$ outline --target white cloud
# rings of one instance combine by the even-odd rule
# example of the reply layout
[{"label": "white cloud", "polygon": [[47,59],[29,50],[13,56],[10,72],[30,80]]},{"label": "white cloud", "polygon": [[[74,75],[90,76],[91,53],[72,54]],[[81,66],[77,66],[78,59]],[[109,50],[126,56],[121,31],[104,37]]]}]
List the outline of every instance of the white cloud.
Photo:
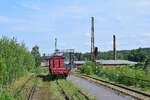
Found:
[{"label": "white cloud", "polygon": [[46,21],[49,19],[46,17],[39,17],[23,18],[21,20],[20,16],[19,18],[15,17],[5,16],[0,16],[0,25],[2,25],[8,28],[10,30],[8,31],[19,32],[50,32],[52,28],[52,25],[47,22],[52,22],[50,21]]},{"label": "white cloud", "polygon": [[150,37],[150,31],[149,33],[145,33],[146,36]]},{"label": "white cloud", "polygon": [[78,19],[83,18],[91,12],[91,9],[88,9],[91,7],[83,5],[78,5],[72,4],[74,5],[62,6],[60,7],[55,9],[55,11],[51,11],[50,14],[53,16],[58,18],[59,17],[65,16],[66,18],[66,16],[72,18]]},{"label": "white cloud", "polygon": [[28,9],[37,10],[38,11],[42,9],[37,5],[33,4],[32,4],[22,4],[23,7]]},{"label": "white cloud", "polygon": [[85,33],[86,38],[87,37],[91,37],[90,31],[89,33],[87,33],[89,32]]},{"label": "white cloud", "polygon": [[148,0],[137,0],[139,1],[135,0],[134,2],[136,6],[137,4],[138,7],[142,6],[140,7],[147,7],[145,6],[149,7],[150,5],[150,1]]},{"label": "white cloud", "polygon": [[25,22],[25,20],[17,18],[15,18],[7,16],[0,16],[0,21],[1,25],[3,23],[10,23],[8,24],[12,23],[16,23]]},{"label": "white cloud", "polygon": [[72,5],[67,7],[64,9],[68,12],[76,14],[81,14],[90,10],[88,7],[81,5],[83,6],[79,5]]}]

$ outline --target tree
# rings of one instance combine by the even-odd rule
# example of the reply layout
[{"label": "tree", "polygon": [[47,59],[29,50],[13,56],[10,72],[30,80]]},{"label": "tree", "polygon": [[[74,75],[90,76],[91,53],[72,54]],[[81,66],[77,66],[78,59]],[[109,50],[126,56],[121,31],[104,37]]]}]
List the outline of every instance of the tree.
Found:
[{"label": "tree", "polygon": [[147,57],[144,51],[140,48],[139,49],[133,50],[127,55],[128,60],[139,62],[144,62]]},{"label": "tree", "polygon": [[[29,51],[25,46],[25,44],[22,44],[18,42],[17,41],[15,38],[10,39],[6,37],[2,37],[1,39],[0,37],[0,87],[6,86],[10,84],[16,79],[24,75],[26,71],[27,71],[33,66],[35,66],[34,59],[30,52]],[[0,99],[1,100],[1,97]]]},{"label": "tree", "polygon": [[39,48],[36,44],[32,49],[31,53],[35,59],[35,64],[36,66],[40,66],[41,58],[41,56],[39,50]]},{"label": "tree", "polygon": [[143,68],[147,74],[150,69],[150,58],[149,58],[147,59],[146,60],[144,64],[144,68]]}]

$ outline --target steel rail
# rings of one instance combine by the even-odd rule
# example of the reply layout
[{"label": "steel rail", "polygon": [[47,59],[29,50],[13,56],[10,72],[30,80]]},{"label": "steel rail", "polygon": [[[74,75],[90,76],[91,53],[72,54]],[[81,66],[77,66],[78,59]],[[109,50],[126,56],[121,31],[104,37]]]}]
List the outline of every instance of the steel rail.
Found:
[{"label": "steel rail", "polygon": [[66,100],[71,100],[69,98],[62,87],[61,86],[57,80],[56,79],[56,83],[59,87],[61,91],[61,92],[63,95],[65,99]]},{"label": "steel rail", "polygon": [[18,96],[16,95],[21,92],[25,86],[34,76],[35,75],[31,75],[21,86],[17,88],[13,95],[14,97]]},{"label": "steel rail", "polygon": [[79,93],[84,96],[86,100],[90,100],[88,96],[80,90],[78,90]]},{"label": "steel rail", "polygon": [[37,82],[35,82],[34,85],[33,85],[31,90],[27,98],[27,100],[32,100],[32,98],[36,89],[37,85]]}]

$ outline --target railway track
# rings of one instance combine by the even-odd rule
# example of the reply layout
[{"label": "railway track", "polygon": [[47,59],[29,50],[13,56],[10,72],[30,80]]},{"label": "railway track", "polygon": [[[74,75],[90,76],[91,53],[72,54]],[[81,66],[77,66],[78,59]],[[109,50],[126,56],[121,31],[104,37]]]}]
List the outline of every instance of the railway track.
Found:
[{"label": "railway track", "polygon": [[36,89],[37,85],[37,79],[36,79],[30,91],[29,95],[28,95],[26,100],[32,100],[32,98]]},{"label": "railway track", "polygon": [[83,95],[86,99],[86,100],[90,100],[88,96],[84,93],[82,91],[78,90],[79,93]]},{"label": "railway track", "polygon": [[[42,93],[42,92],[38,90],[39,88],[37,84],[39,80],[39,76],[38,78],[39,75],[33,75],[29,77],[21,86],[17,88],[15,93],[14,94],[14,98],[16,95],[16,98],[18,94],[21,94],[22,95],[24,100],[36,100],[38,97],[38,92],[39,94]],[[68,90],[66,90],[65,85],[64,86],[63,81],[57,80],[55,81],[57,85],[60,92],[64,98],[66,100],[75,100],[76,97],[77,99],[79,95],[85,98],[85,100],[91,100],[88,98],[90,97],[85,94],[87,93],[82,92],[84,91],[79,90],[78,89],[76,93],[78,94],[73,94],[72,96],[70,95],[69,94]],[[64,80],[65,83],[67,80]]]},{"label": "railway track", "polygon": [[13,94],[14,97],[16,97],[18,93],[20,93],[25,87],[28,82],[34,77],[35,77],[35,75],[31,75],[21,86],[16,89],[16,90]]},{"label": "railway track", "polygon": [[60,89],[60,91],[63,95],[65,99],[66,100],[71,100],[69,98],[62,87],[59,83],[57,79],[56,82],[56,83]]},{"label": "railway track", "polygon": [[37,80],[36,76],[38,75],[31,75],[21,86],[16,89],[13,95],[14,97],[18,97],[16,96],[23,91],[25,88],[26,90],[26,86],[29,82],[30,81],[35,78],[36,78],[32,87],[31,88],[30,92],[25,95],[27,96],[23,99],[27,100],[31,100],[36,88],[37,84]]},{"label": "railway track", "polygon": [[102,85],[115,91],[120,94],[126,95],[138,100],[150,100],[150,94],[144,92],[131,88],[130,88],[126,86],[122,85],[107,81],[100,79],[99,79],[86,75],[78,76],[77,74],[77,76],[85,79],[91,82],[93,82],[99,85]]},{"label": "railway track", "polygon": [[[71,97],[67,95],[67,94],[59,82],[56,80],[56,84],[57,84],[60,90],[61,94],[63,94],[63,95],[65,99],[66,100],[73,100],[75,99]],[[81,95],[85,97],[86,100],[91,100],[87,95],[80,90],[78,90],[78,91]]]}]

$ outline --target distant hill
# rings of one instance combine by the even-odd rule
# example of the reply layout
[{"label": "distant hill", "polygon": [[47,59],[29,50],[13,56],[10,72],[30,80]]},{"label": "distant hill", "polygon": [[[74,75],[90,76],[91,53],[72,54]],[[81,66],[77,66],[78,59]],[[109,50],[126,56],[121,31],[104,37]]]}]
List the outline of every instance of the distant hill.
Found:
[{"label": "distant hill", "polygon": [[[134,50],[138,50],[137,49],[134,49],[130,50],[118,50],[117,53],[117,59],[123,59],[128,60],[128,57],[127,57],[130,52]],[[97,58],[98,59],[108,59],[106,60],[111,59],[112,59],[113,55],[113,52],[112,51],[108,51],[106,52],[99,52]],[[90,53],[89,52],[87,53],[75,53],[74,59],[77,60],[90,60]],[[144,54],[150,58],[150,48],[140,48]]]},{"label": "distant hill", "polygon": [[[74,61],[79,61],[84,60],[85,61],[90,60],[91,56],[92,55],[88,52],[86,53],[76,52],[73,56],[72,54],[72,59],[76,60]],[[118,50],[117,53],[117,59],[128,60],[128,55],[132,52],[130,51],[134,51],[134,52],[139,49],[138,47],[138,49],[126,50]],[[108,60],[112,59],[113,55],[113,52],[111,51],[108,51],[104,52],[98,52],[98,54],[97,59],[101,59]],[[140,48],[140,50],[142,51],[142,55],[143,54],[150,58],[150,48]],[[67,61],[69,61],[69,57],[70,57],[69,53],[64,53],[63,55]],[[44,58],[43,56],[42,58]]]},{"label": "distant hill", "polygon": [[[137,49],[132,49],[132,50],[119,50],[119,51],[117,51],[117,59],[128,59],[127,56],[130,52],[134,50],[137,50]],[[112,59],[112,54],[114,53],[112,51],[107,51],[107,52],[101,52],[98,54],[98,59]],[[146,56],[150,57],[150,48],[140,48],[142,51]],[[139,48],[138,48],[139,49]]]}]

